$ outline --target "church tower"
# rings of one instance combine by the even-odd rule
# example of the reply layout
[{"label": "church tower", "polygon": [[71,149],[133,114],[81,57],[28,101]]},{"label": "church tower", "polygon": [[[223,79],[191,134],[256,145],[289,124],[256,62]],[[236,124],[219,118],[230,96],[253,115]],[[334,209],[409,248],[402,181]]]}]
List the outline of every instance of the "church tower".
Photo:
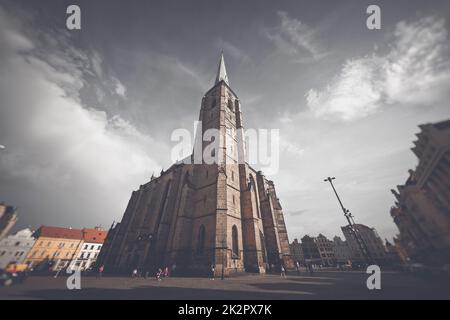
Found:
[{"label": "church tower", "polygon": [[245,162],[244,131],[240,100],[231,87],[222,53],[214,84],[202,98],[194,151],[190,159],[193,163],[177,163],[133,193],[121,223],[111,230],[101,256],[107,266],[119,270],[135,268],[152,269],[163,266],[175,266],[179,273],[208,273],[212,264],[217,275],[228,275],[245,271],[263,273],[272,268],[278,269],[282,264],[287,268],[294,267],[289,251],[289,244],[281,206],[276,194],[274,184]]}]

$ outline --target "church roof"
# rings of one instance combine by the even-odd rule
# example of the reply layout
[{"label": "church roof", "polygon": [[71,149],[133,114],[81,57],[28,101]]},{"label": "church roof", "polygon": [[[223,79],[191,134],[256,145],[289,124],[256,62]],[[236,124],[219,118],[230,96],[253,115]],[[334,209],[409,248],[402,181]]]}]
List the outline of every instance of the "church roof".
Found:
[{"label": "church roof", "polygon": [[215,84],[219,83],[220,81],[224,81],[228,86],[229,84],[229,83],[225,65],[224,57],[222,52],[216,77]]}]

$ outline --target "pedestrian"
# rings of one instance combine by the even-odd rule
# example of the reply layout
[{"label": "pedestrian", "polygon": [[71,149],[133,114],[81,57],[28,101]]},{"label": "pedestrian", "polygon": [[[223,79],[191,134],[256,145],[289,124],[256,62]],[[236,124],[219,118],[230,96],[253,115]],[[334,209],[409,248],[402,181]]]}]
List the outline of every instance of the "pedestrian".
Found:
[{"label": "pedestrian", "polygon": [[286,274],[285,269],[283,265],[281,265],[281,276],[282,278],[286,278]]},{"label": "pedestrian", "polygon": [[300,275],[300,266],[298,261],[296,261],[296,270],[298,275]]},{"label": "pedestrian", "polygon": [[98,278],[102,278],[102,276],[104,269],[104,265],[101,265],[98,270]]},{"label": "pedestrian", "polygon": [[167,278],[169,277],[169,268],[166,266],[164,270],[164,277]]},{"label": "pedestrian", "polygon": [[135,268],[132,272],[132,278],[138,277],[137,276],[138,270],[136,269]]},{"label": "pedestrian", "polygon": [[312,263],[308,264],[308,268],[311,276],[312,275],[313,275],[314,272],[312,264],[310,264]]},{"label": "pedestrian", "polygon": [[158,281],[161,281],[161,277],[163,272],[161,268],[159,268],[156,274],[156,277]]},{"label": "pedestrian", "polygon": [[215,267],[213,263],[211,266],[211,273],[210,280],[214,280],[215,278]]}]

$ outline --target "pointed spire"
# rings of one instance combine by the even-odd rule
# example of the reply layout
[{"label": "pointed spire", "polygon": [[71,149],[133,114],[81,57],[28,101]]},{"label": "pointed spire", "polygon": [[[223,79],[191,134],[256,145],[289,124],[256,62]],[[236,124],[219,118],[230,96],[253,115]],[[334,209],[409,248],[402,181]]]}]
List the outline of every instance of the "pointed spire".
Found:
[{"label": "pointed spire", "polygon": [[222,50],[218,69],[216,78],[215,83],[216,84],[223,80],[228,86],[229,84],[226,70],[225,63],[223,53],[223,51]]}]

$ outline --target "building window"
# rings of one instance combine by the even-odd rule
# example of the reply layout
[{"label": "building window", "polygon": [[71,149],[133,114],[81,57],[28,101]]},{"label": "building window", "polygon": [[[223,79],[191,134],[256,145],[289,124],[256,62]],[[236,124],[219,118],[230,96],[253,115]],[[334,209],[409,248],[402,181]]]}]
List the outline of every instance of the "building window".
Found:
[{"label": "building window", "polygon": [[88,245],[86,244],[84,247],[85,251],[86,250],[88,249]]},{"label": "building window", "polygon": [[235,203],[235,195],[232,195],[232,200],[234,206]]},{"label": "building window", "polygon": [[238,235],[238,231],[236,225],[233,225],[232,230],[232,258],[236,259],[239,258],[239,250]]},{"label": "building window", "polygon": [[228,107],[232,112],[233,110],[233,103],[231,99],[229,99],[228,102]]},{"label": "building window", "polygon": [[199,229],[198,235],[197,248],[197,252],[201,254],[203,253],[205,245],[205,228],[203,224],[202,224]]}]

